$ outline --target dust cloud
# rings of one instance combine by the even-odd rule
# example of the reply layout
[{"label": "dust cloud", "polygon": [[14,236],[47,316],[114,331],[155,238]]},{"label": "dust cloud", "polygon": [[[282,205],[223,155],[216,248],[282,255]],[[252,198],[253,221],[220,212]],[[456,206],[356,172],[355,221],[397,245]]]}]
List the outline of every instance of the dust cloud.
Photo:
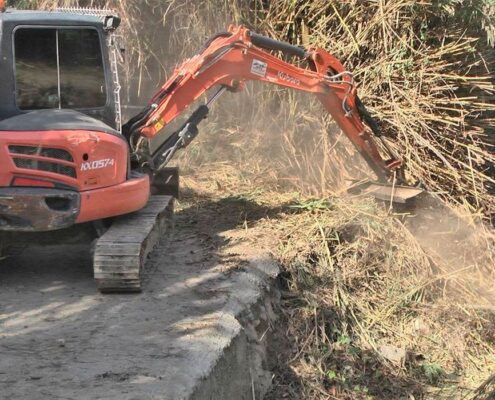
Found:
[{"label": "dust cloud", "polygon": [[[406,225],[411,233],[431,258],[435,267],[433,271],[439,281],[444,283],[453,282],[463,293],[463,298],[468,301],[464,306],[491,310],[495,311],[495,288],[493,284],[495,276],[495,235],[492,229],[479,222],[469,221],[465,217],[458,215],[451,209],[433,196],[429,195],[417,203],[410,217],[407,218]],[[451,294],[446,284],[445,293],[448,298]]]}]

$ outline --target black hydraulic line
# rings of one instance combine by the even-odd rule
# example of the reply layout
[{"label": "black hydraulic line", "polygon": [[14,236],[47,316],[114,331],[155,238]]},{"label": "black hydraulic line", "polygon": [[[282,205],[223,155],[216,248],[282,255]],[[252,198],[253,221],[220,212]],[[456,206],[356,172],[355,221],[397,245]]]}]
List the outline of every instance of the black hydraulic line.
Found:
[{"label": "black hydraulic line", "polygon": [[300,47],[289,44],[289,43],[276,40],[253,32],[249,33],[251,40],[252,44],[256,46],[267,50],[271,50],[280,51],[285,54],[288,55],[296,56],[303,59],[307,58],[308,53],[305,49]]},{"label": "black hydraulic line", "polygon": [[153,168],[159,168],[166,160],[168,155],[168,151],[175,147],[178,149],[184,148],[197,136],[199,132],[197,127],[201,121],[205,119],[209,112],[209,107],[206,105],[202,105],[197,108],[179,129],[177,130],[158,147],[152,155],[150,160]]},{"label": "black hydraulic line", "polygon": [[371,129],[375,136],[380,137],[382,136],[382,132],[379,126],[376,121],[369,112],[361,100],[357,95],[356,98],[356,106],[362,119]]},{"label": "black hydraulic line", "polygon": [[201,54],[217,39],[221,37],[228,37],[232,36],[232,33],[225,31],[224,32],[220,32],[216,34],[209,38],[205,44],[203,46],[196,54]]},{"label": "black hydraulic line", "polygon": [[122,126],[122,133],[125,138],[130,142],[130,139],[135,128],[136,127],[150,115],[153,110],[153,106],[149,105],[146,107],[139,113],[133,117]]},{"label": "black hydraulic line", "polygon": [[182,76],[178,76],[166,89],[162,90],[156,98],[155,104],[150,104],[143,109],[140,113],[130,119],[122,128],[122,132],[129,142],[133,134],[136,130],[140,128],[146,123],[148,118],[155,109],[156,101],[161,101],[175,89],[182,78]]},{"label": "black hydraulic line", "polygon": [[164,99],[167,96],[176,88],[183,77],[182,75],[179,75],[168,87],[161,91],[157,97],[156,96],[156,100],[160,101]]},{"label": "black hydraulic line", "polygon": [[356,96],[356,106],[361,117],[364,122],[369,126],[373,133],[380,141],[390,157],[394,159],[396,158],[395,152],[391,148],[383,138],[382,130],[381,129],[376,121],[372,116],[358,96]]}]

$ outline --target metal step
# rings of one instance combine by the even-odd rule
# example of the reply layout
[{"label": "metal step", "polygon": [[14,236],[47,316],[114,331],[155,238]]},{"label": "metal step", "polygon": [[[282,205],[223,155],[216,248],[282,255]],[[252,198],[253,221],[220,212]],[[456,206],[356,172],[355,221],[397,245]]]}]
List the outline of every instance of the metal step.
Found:
[{"label": "metal step", "polygon": [[173,204],[173,196],[155,195],[151,196],[147,206],[137,212],[116,218],[109,229],[96,242],[93,261],[95,282],[99,291],[104,293],[111,292],[141,292],[141,277],[147,257],[161,237],[172,224]]}]

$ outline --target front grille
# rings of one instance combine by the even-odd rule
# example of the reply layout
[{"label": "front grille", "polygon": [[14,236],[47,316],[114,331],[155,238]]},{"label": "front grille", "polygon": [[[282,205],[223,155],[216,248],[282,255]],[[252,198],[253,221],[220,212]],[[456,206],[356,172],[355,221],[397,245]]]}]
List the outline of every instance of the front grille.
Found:
[{"label": "front grille", "polygon": [[9,145],[9,152],[13,154],[32,155],[44,157],[57,159],[70,162],[74,162],[72,155],[67,151],[62,149],[41,147],[32,146],[14,145]]},{"label": "front grille", "polygon": [[76,171],[73,167],[50,162],[21,158],[14,158],[14,162],[17,167],[21,168],[44,171],[54,173],[71,177],[76,179]]}]

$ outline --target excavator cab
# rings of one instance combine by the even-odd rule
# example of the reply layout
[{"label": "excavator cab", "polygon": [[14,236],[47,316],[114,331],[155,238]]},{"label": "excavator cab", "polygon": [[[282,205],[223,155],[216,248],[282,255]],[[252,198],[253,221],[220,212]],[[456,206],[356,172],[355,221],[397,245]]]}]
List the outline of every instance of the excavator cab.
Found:
[{"label": "excavator cab", "polygon": [[111,15],[84,15],[62,12],[22,11],[8,9],[0,15],[1,33],[0,52],[1,56],[0,73],[2,79],[0,87],[0,121],[36,110],[76,110],[107,125],[115,130],[120,130],[118,118],[120,103],[115,97],[118,81],[115,69],[112,65],[110,45],[112,33],[118,26],[119,18]]},{"label": "excavator cab", "polygon": [[27,232],[51,231],[66,228],[75,224],[126,214],[140,209],[147,203],[150,192],[148,176],[131,174],[128,142],[121,134],[119,85],[115,49],[112,45],[113,34],[120,22],[119,18],[104,11],[92,10],[83,13],[79,10],[29,11],[6,9],[0,16],[0,171],[0,231]]},{"label": "excavator cab", "polygon": [[141,268],[151,247],[151,242],[162,234],[172,200],[169,196],[152,196],[149,175],[131,171],[129,142],[121,133],[121,122],[117,54],[113,33],[121,20],[107,11],[90,9],[71,9],[48,11],[22,11],[4,8],[0,1],[0,257],[27,243],[48,244],[99,240],[94,247],[95,280],[100,291],[139,291]]}]

